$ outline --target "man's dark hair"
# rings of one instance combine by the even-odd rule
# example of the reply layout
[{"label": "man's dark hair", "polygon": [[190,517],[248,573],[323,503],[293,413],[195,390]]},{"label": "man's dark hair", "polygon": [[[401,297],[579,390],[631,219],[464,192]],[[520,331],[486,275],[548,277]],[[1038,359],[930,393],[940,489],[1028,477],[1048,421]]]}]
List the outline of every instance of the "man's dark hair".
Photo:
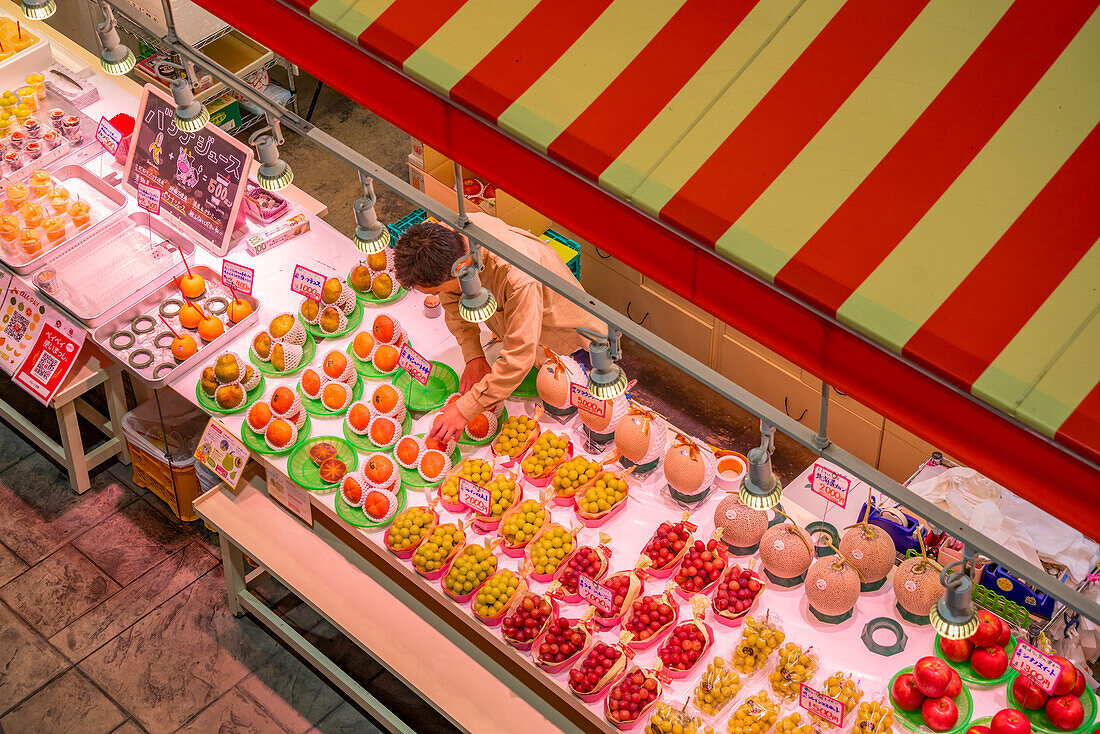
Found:
[{"label": "man's dark hair", "polygon": [[433,288],[452,278],[451,266],[466,253],[466,246],[462,236],[444,226],[430,222],[422,222],[411,227],[400,236],[394,248],[394,262],[397,278],[402,287],[409,289],[417,287]]}]

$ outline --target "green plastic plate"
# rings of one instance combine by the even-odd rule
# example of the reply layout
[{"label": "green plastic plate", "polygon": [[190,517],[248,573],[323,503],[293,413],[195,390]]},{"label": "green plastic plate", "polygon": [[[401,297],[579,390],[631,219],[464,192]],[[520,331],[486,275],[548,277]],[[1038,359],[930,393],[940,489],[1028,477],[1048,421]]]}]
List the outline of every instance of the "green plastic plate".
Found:
[{"label": "green plastic plate", "polygon": [[427,385],[422,385],[411,378],[409,374],[400,368],[392,382],[404,395],[407,409],[419,412],[425,412],[435,410],[443,406],[447,398],[458,390],[459,382],[458,376],[454,370],[446,364],[432,360],[433,367]]},{"label": "green plastic plate", "polygon": [[355,294],[359,302],[367,306],[380,306],[396,302],[406,295],[407,290],[401,287],[393,294],[389,297],[382,299],[377,298],[372,292],[361,292],[356,289],[348,282],[348,285]]},{"label": "green plastic plate", "polygon": [[280,455],[288,453],[294,449],[304,441],[308,439],[311,429],[311,418],[307,415],[301,429],[298,432],[298,440],[284,449],[274,450],[269,447],[263,435],[255,433],[248,425],[246,420],[242,425],[241,432],[242,441],[250,451],[258,454],[269,455]]},{"label": "green plastic plate", "polygon": [[320,400],[307,397],[302,390],[300,381],[296,388],[303,406],[307,413],[321,417],[332,417],[344,415],[352,403],[358,400],[362,397],[364,390],[363,379],[357,379],[352,391],[352,400],[342,409],[338,411],[329,410]]},{"label": "green plastic plate", "polygon": [[538,397],[536,382],[538,371],[538,367],[534,367],[527,375],[517,388],[512,392],[511,397],[518,398],[525,398]]},{"label": "green plastic plate", "polygon": [[211,398],[206,395],[201,386],[201,380],[196,383],[196,394],[199,405],[205,410],[209,412],[227,415],[237,413],[250,407],[263,394],[265,385],[265,378],[261,374],[260,381],[256,387],[246,393],[246,400],[243,406],[232,409],[226,409],[221,407]]},{"label": "green plastic plate", "polygon": [[[402,483],[409,486],[419,488],[434,486],[443,480],[432,482],[424,479],[416,469],[407,469],[398,464],[398,468]],[[458,464],[461,460],[460,452],[457,445],[450,455],[452,468]],[[416,437],[422,437],[426,434],[416,434]]]},{"label": "green plastic plate", "polygon": [[[961,693],[955,699],[959,714],[957,726],[939,734],[959,734],[969,728],[973,715],[974,705],[970,691],[964,682]],[[909,730],[916,731],[926,726],[923,721],[920,710],[911,712],[903,710],[894,704],[891,694],[891,704],[894,708],[894,713],[897,720]],[[893,676],[887,689],[892,690],[894,683],[899,676],[905,673],[912,672],[913,668],[910,666],[899,671]]]},{"label": "green plastic plate", "polygon": [[[396,368],[393,372],[387,373],[383,373],[376,369],[371,362],[361,360],[354,352],[353,348],[353,344],[349,344],[345,351],[351,356],[353,365],[358,373],[363,377],[367,379],[378,380],[386,380],[391,378],[399,372],[401,372],[400,368]],[[406,341],[410,346],[412,345],[411,341]]]},{"label": "green plastic plate", "polygon": [[336,458],[345,462],[348,474],[357,468],[358,456],[354,448],[346,441],[340,438],[329,436],[321,436],[312,438],[300,443],[290,454],[287,464],[288,477],[306,490],[325,492],[335,492],[338,488],[339,484],[328,484],[322,481],[319,475],[317,466],[308,455],[310,447],[316,443],[323,442],[330,442],[336,449],[337,453]]},{"label": "green plastic plate", "polygon": [[[359,451],[365,453],[374,453],[378,452],[387,453],[391,453],[396,445],[396,443],[388,448],[382,448],[373,443],[367,436],[357,434],[352,431],[346,420],[343,423],[343,431],[347,441]],[[402,426],[402,435],[406,435],[411,427],[411,417],[407,411]]]},{"label": "green plastic plate", "polygon": [[480,441],[472,439],[463,431],[459,440],[459,444],[469,446],[482,446],[487,445],[494,441],[502,429],[504,424],[508,417],[508,413],[507,408],[504,408],[500,416],[498,416],[498,424],[496,432],[490,436]]},{"label": "green plastic plate", "polygon": [[336,338],[344,336],[355,330],[361,323],[363,316],[363,308],[361,303],[357,299],[353,312],[347,319],[347,323],[344,329],[338,331],[333,333],[327,333],[323,331],[316,325],[310,324],[303,319],[299,312],[298,317],[308,334],[316,338]]},{"label": "green plastic plate", "polygon": [[335,507],[338,515],[347,522],[356,527],[367,529],[383,528],[389,525],[397,515],[405,509],[406,503],[406,494],[403,486],[399,486],[396,494],[398,509],[388,520],[377,522],[366,515],[362,508],[351,506],[344,500],[341,493],[337,492],[335,496]]},{"label": "green plastic plate", "polygon": [[316,349],[316,342],[312,335],[307,333],[301,360],[298,366],[291,370],[280,371],[274,368],[271,362],[261,360],[255,353],[251,345],[249,348],[249,358],[251,362],[260,372],[274,376],[287,376],[294,375],[303,370],[312,360],[315,355]]},{"label": "green plastic plate", "polygon": [[1005,695],[1007,703],[1011,708],[1021,711],[1029,720],[1034,730],[1046,734],[1083,734],[1091,729],[1097,714],[1097,699],[1090,687],[1086,686],[1085,690],[1079,698],[1084,709],[1084,718],[1081,726],[1072,730],[1065,730],[1057,728],[1051,723],[1044,710],[1033,710],[1025,709],[1016,702],[1012,694],[1012,686],[1019,672],[1010,670],[1010,675]]},{"label": "green plastic plate", "polygon": [[[958,672],[960,677],[964,682],[983,687],[994,687],[1005,683],[1010,678],[1011,669],[1006,670],[1003,675],[995,679],[988,679],[983,677],[976,672],[969,661],[960,663],[947,659],[942,652],[940,645],[940,638],[937,634],[934,643],[934,654],[943,660],[951,667]],[[1017,643],[1013,635],[1004,648],[1010,659]]]}]

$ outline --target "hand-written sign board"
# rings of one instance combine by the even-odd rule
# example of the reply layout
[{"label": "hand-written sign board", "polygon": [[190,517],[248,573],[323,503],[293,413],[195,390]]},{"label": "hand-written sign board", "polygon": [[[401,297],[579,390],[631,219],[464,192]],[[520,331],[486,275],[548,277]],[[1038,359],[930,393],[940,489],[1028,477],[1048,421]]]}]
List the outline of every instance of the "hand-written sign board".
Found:
[{"label": "hand-written sign board", "polygon": [[845,712],[845,706],[843,701],[825,694],[802,683],[800,689],[799,706],[810,713],[836,726],[840,726],[844,720]]},{"label": "hand-written sign board", "polygon": [[1011,667],[1029,678],[1044,691],[1049,694],[1053,693],[1062,671],[1062,665],[1058,662],[1031,645],[1021,641],[1014,650],[1009,662]]},{"label": "hand-written sign board", "polygon": [[830,502],[842,508],[846,507],[847,498],[852,484],[851,479],[820,464],[815,464],[811,476],[811,491],[823,497]]},{"label": "hand-written sign board", "polygon": [[174,104],[166,94],[150,85],[146,85],[137,119],[137,125],[129,151],[124,181],[130,191],[135,193],[141,184],[162,189],[160,205],[163,213],[178,221],[185,229],[210,245],[211,252],[220,256],[227,252],[243,196],[253,156],[249,148],[214,126],[208,125],[196,132],[189,133],[177,130],[174,120]]}]

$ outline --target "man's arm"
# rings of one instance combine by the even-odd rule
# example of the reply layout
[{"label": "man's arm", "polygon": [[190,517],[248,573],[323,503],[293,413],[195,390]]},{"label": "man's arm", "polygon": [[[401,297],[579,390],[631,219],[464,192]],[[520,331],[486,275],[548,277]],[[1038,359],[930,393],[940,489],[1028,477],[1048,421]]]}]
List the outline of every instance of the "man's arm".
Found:
[{"label": "man's arm", "polygon": [[468,322],[461,318],[458,312],[458,305],[460,294],[452,293],[442,293],[439,298],[444,312],[445,324],[458,343],[465,363],[478,358],[484,359],[485,355],[481,343],[481,334],[480,325]]}]

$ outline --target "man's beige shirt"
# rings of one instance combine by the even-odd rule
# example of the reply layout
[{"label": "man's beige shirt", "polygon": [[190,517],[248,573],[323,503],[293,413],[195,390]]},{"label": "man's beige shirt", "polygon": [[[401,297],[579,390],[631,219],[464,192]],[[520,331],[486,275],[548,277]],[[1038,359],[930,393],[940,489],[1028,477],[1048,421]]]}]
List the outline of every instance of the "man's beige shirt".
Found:
[{"label": "man's beige shirt", "polygon": [[[583,326],[600,333],[606,331],[605,324],[524,272],[483,249],[484,270],[480,282],[496,296],[499,310],[485,323],[503,342],[500,358],[492,365],[492,372],[457,400],[457,407],[465,418],[469,419],[506,399],[520,384],[533,366],[542,362],[543,346],[565,356],[588,346],[588,340],[576,332],[577,327]],[[557,274],[580,285],[557,253],[547,244],[521,229],[510,227],[500,220],[482,213],[471,213],[470,220],[519,252]],[[447,326],[459,343],[465,362],[484,356],[479,325],[462,320],[458,312],[459,293],[444,293],[440,296]]]}]

